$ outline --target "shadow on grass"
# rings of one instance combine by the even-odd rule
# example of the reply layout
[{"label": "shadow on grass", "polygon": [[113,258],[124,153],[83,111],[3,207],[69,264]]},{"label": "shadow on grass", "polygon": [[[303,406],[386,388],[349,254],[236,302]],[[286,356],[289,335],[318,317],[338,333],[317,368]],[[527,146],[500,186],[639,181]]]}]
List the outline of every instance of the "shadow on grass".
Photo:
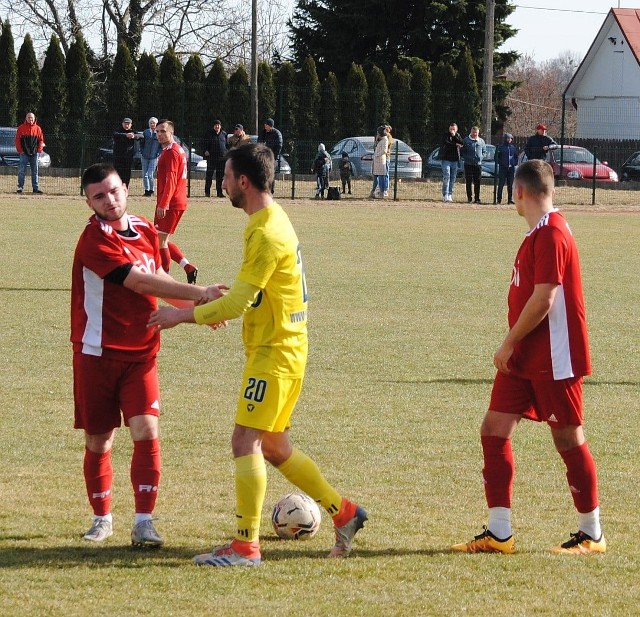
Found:
[{"label": "shadow on grass", "polygon": [[[43,548],[20,547],[0,548],[0,569],[56,568],[103,567],[136,568],[154,566],[174,568],[189,565],[199,549],[184,546],[140,549],[124,545],[107,545],[82,544],[78,546]],[[279,547],[262,549],[263,559],[269,563],[294,560],[314,560],[327,562],[328,548],[314,550]],[[348,561],[356,558],[360,559],[415,556],[436,556],[450,553],[445,549],[423,549],[388,548],[384,549],[355,549]],[[336,559],[336,563],[344,562],[344,559]],[[200,553],[208,550],[200,547]]]},{"label": "shadow on grass", "polygon": [[[435,384],[439,383],[446,384],[473,385],[493,385],[494,378],[488,379],[450,378],[435,378],[433,379],[394,380],[377,380],[383,383],[398,384]],[[636,387],[640,385],[640,381],[611,381],[587,378],[584,383],[584,387],[611,386],[627,386]]]}]

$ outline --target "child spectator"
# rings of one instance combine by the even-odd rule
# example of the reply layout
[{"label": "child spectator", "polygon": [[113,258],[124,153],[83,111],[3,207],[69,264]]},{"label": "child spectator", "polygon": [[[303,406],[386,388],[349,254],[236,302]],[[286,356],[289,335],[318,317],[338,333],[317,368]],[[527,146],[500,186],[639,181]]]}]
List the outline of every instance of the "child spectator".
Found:
[{"label": "child spectator", "polygon": [[347,153],[343,151],[341,154],[341,158],[339,162],[339,167],[340,177],[342,185],[342,192],[344,195],[348,186],[348,194],[351,195],[352,194],[351,187],[351,177],[353,174],[353,166],[349,158]]}]

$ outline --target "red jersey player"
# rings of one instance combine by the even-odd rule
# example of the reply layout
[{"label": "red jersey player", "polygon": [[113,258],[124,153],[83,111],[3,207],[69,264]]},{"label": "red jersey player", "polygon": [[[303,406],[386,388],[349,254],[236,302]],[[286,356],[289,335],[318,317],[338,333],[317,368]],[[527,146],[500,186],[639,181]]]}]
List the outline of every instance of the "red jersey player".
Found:
[{"label": "red jersey player", "polygon": [[71,302],[71,340],[73,348],[75,427],[85,431],[84,475],[89,501],[94,513],[93,525],[84,536],[86,540],[100,542],[112,535],[111,503],[113,474],[111,452],[116,428],[121,425],[121,414],[134,442],[130,477],[134,491],[135,519],[131,535],[133,545],[161,546],[163,541],[153,526],[152,519],[160,477],[160,448],[158,435],[159,397],[156,357],[159,346],[159,333],[146,325],[152,312],[157,308],[156,296],[198,302],[220,296],[215,287],[208,289],[174,281],[159,265],[160,260],[157,231],[149,221],[127,213],[128,190],[113,167],[100,164],[89,167],[83,174],[82,183],[88,205],[94,211],[79,239],[73,260]]},{"label": "red jersey player", "polygon": [[158,141],[162,147],[157,167],[157,204],[154,221],[159,235],[162,264],[164,271],[169,272],[171,260],[181,265],[184,269],[189,283],[196,284],[198,269],[186,259],[183,253],[175,243],[169,241],[169,236],[174,234],[187,206],[187,158],[183,147],[174,140],[174,123],[168,120],[160,120],[156,130]]},{"label": "red jersey player", "polygon": [[552,168],[543,160],[532,160],[519,166],[515,176],[514,190],[517,213],[524,217],[530,228],[516,256],[508,298],[509,333],[494,355],[494,364],[497,370],[489,406],[481,427],[481,442],[483,451],[485,494],[489,510],[488,523],[483,532],[470,542],[453,545],[452,550],[474,553],[481,552],[514,553],[516,549],[511,527],[511,498],[515,467],[510,438],[522,417],[546,422],[550,428],[554,444],[566,467],[570,491],[579,516],[578,531],[566,542],[551,549],[551,553],[577,555],[606,552],[606,544],[600,523],[596,467],[583,433],[583,377],[591,372],[584,303],[577,247],[566,220],[553,206],[554,180]]}]

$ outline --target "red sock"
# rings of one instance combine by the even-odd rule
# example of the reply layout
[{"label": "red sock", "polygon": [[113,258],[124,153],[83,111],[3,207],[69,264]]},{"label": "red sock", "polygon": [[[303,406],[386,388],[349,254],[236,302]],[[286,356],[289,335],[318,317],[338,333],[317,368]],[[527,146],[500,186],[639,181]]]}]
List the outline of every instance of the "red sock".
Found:
[{"label": "red sock", "polygon": [[593,511],[599,504],[598,497],[597,476],[595,463],[591,454],[587,443],[586,442],[579,446],[560,453],[565,463],[567,470],[566,475],[572,495],[575,506],[579,513],[588,513]]},{"label": "red sock", "polygon": [[133,453],[131,463],[131,480],[134,492],[135,512],[152,514],[155,506],[161,470],[161,459],[159,439],[133,442]]},{"label": "red sock", "polygon": [[515,464],[510,439],[491,436],[481,436],[484,462],[483,473],[486,499],[488,507],[501,507],[510,508],[511,504],[513,480],[515,472]]},{"label": "red sock", "polygon": [[170,269],[171,260],[170,249],[168,248],[160,248],[161,264],[163,269],[168,273]]},{"label": "red sock", "polygon": [[333,517],[332,521],[335,527],[341,527],[348,523],[351,519],[355,517],[356,513],[357,505],[353,502],[350,501],[342,497],[342,500],[339,512]]},{"label": "red sock", "polygon": [[93,452],[86,448],[85,450],[83,469],[88,498],[95,516],[105,516],[111,512],[112,487],[113,479],[113,470],[111,462],[111,450],[101,454]]},{"label": "red sock", "polygon": [[168,245],[171,260],[179,264],[185,256],[180,249],[175,243],[169,242]]},{"label": "red sock", "polygon": [[236,539],[232,539],[231,546],[234,551],[243,556],[250,559],[261,558],[260,546],[258,541],[252,542],[244,541]]}]

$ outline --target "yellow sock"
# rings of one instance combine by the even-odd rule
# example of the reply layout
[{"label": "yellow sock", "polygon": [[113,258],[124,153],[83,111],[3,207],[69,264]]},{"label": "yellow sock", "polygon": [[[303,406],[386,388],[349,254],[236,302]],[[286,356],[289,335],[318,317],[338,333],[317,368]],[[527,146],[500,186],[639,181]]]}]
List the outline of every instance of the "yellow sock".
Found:
[{"label": "yellow sock", "polygon": [[340,495],[326,480],[313,460],[301,451],[294,447],[292,455],[277,468],[287,479],[317,502],[333,517],[339,512],[342,500]]},{"label": "yellow sock", "polygon": [[262,453],[236,457],[235,459],[236,475],[236,506],[237,530],[234,538],[246,542],[258,542],[261,516],[266,489],[267,480],[265,463]]}]

